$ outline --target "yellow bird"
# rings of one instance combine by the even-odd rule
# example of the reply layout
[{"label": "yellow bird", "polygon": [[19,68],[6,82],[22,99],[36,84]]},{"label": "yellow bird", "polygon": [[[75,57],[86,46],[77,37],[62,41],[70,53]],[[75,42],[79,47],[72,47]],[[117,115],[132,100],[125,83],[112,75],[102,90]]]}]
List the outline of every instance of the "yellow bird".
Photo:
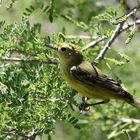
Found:
[{"label": "yellow bird", "polygon": [[[94,105],[109,102],[110,99],[114,99],[123,100],[140,110],[140,103],[134,100],[133,96],[125,90],[123,89],[121,85],[111,78],[110,78],[106,75],[102,74],[101,72],[96,66],[85,60],[82,54],[78,48],[75,45],[71,44],[67,44],[64,43],[60,44],[56,45],[58,46],[52,45],[47,45],[47,47],[54,49],[57,53],[58,56],[60,60],[61,66],[61,71],[64,78],[71,87],[80,93],[84,96],[89,98],[93,98],[102,100],[102,102],[99,102],[92,105]],[[86,104],[86,108],[88,105],[89,104]]]}]

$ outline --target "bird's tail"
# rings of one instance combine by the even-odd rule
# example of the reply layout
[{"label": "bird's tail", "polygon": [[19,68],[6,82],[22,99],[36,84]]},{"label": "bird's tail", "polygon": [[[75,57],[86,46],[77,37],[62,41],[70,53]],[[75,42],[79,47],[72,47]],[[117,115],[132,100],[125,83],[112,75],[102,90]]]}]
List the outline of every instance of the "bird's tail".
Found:
[{"label": "bird's tail", "polygon": [[130,104],[139,110],[140,110],[140,102],[134,100],[133,102],[129,102],[129,104]]}]

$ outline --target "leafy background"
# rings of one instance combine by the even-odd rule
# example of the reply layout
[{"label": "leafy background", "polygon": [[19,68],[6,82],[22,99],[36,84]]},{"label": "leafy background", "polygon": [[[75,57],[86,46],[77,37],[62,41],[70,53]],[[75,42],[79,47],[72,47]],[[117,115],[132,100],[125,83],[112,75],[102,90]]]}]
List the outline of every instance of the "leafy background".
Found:
[{"label": "leafy background", "polygon": [[[71,89],[61,77],[59,61],[53,52],[46,47],[45,44],[53,44],[61,42],[73,43],[77,45],[82,49],[92,41],[100,37],[104,36],[105,40],[85,51],[83,53],[86,59],[93,62],[99,53],[107,39],[109,38],[116,27],[123,18],[124,14],[138,4],[139,1],[111,0],[78,0],[80,1],[71,0],[67,1],[63,0],[58,1],[54,0],[32,0],[28,1],[20,0],[7,0],[1,1],[0,16],[0,114],[0,140],[15,140],[20,139],[37,140],[56,139],[61,140],[65,139],[70,140],[78,139],[83,140],[93,140],[104,140],[108,139],[115,140],[129,140],[133,139],[138,140],[140,133],[139,111],[127,104],[121,101],[117,101],[113,100],[108,104],[91,107],[89,111],[80,113],[78,106],[82,103],[81,96]],[[140,77],[139,73],[140,69],[139,40],[139,28],[133,26],[117,37],[106,54],[105,59],[98,63],[98,67],[105,73],[117,80],[138,100],[140,99],[139,90],[140,92]],[[126,19],[126,23],[134,21],[139,18],[139,11]],[[130,120],[136,118],[136,122]],[[97,102],[92,100],[89,102]]]}]

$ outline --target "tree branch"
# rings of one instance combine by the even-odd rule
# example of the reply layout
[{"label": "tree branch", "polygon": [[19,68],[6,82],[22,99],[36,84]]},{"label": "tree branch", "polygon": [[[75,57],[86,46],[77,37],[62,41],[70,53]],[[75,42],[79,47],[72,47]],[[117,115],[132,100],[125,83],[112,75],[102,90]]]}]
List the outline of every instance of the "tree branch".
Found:
[{"label": "tree branch", "polygon": [[118,25],[114,31],[109,39],[105,44],[103,48],[98,55],[95,60],[99,60],[103,59],[107,51],[116,38],[117,38],[118,34],[120,34],[120,31],[124,23],[123,21],[122,23],[118,24]]},{"label": "tree branch", "polygon": [[57,62],[56,61],[48,60],[43,60],[31,59],[27,59],[15,58],[11,58],[3,57],[5,58],[0,58],[0,61],[15,62],[27,62],[31,63],[34,62],[32,63],[37,62],[42,63],[53,64],[57,64]]},{"label": "tree branch", "polygon": [[[116,29],[114,31],[107,42],[105,44],[103,47],[103,48],[98,55],[95,60],[99,60],[104,59],[104,57],[107,51],[112,44],[120,33],[123,31],[124,31],[123,29],[122,31],[122,28],[125,22],[125,20],[123,21],[117,25]],[[128,12],[127,12],[126,16],[125,14],[124,16],[126,19],[130,16],[136,12],[140,5],[139,5],[135,7]],[[129,25],[127,28],[124,29],[126,30],[127,29],[131,27],[132,26],[129,27]]]},{"label": "tree branch", "polygon": [[[131,123],[132,125],[132,123],[136,124],[140,124],[140,120],[139,119],[131,118],[124,118],[112,117],[108,117],[106,116],[99,119],[105,120],[109,120],[123,123]],[[76,123],[81,124],[79,125],[90,123],[86,120],[80,120]]]},{"label": "tree branch", "polygon": [[95,46],[99,43],[103,41],[105,39],[104,35],[103,37],[99,37],[98,39],[93,41],[86,45],[84,49],[81,50],[84,51],[90,48],[91,47]]},{"label": "tree branch", "polygon": [[15,131],[17,130],[13,130],[11,131],[3,132],[2,135],[9,136],[14,136],[23,138],[29,140],[35,140],[35,137],[36,139],[37,134],[33,132],[31,132],[27,135],[24,133],[19,133]]},{"label": "tree branch", "polygon": [[83,39],[93,39],[93,37],[89,35],[74,35],[76,36],[72,35],[66,35],[65,38],[70,39],[74,39],[78,38]]},{"label": "tree branch", "polygon": [[125,123],[131,123],[140,124],[140,120],[139,119],[129,118],[125,118],[111,117],[104,117],[105,120],[120,121],[118,122]]},{"label": "tree branch", "polygon": [[[130,23],[124,23],[124,24],[118,33],[118,35],[116,36],[118,36],[125,31],[135,25],[139,26],[140,24],[140,19],[138,19],[134,22]],[[105,37],[99,37],[99,38],[91,42],[85,46],[82,50],[83,51],[84,51],[97,45],[101,42],[105,40]]]},{"label": "tree branch", "polygon": [[123,25],[122,30],[121,28],[120,33],[124,32],[125,31],[135,25],[138,25],[136,26],[140,25],[140,19],[138,19],[134,22],[129,24],[129,23]]},{"label": "tree branch", "polygon": [[12,131],[7,131],[2,133],[2,135],[9,136],[13,136],[25,138],[27,139],[27,136],[26,135],[22,133],[18,133],[14,130]]},{"label": "tree branch", "polygon": [[[136,3],[140,3],[135,1],[134,3],[134,1],[122,0],[118,0],[119,3],[120,1],[123,6],[124,4],[125,9],[128,11],[132,9]],[[134,20],[140,18],[140,15],[138,15],[134,13],[134,14],[131,15],[131,18]]]},{"label": "tree branch", "polygon": [[[124,24],[118,33],[118,36],[123,32],[127,30],[133,26],[135,25],[139,26],[140,24],[140,19],[138,19],[134,22],[130,23],[124,23]],[[97,38],[99,39],[94,40],[85,46],[82,50],[83,51],[84,51],[99,44],[101,42],[105,40],[105,37],[103,36],[101,37]]]}]

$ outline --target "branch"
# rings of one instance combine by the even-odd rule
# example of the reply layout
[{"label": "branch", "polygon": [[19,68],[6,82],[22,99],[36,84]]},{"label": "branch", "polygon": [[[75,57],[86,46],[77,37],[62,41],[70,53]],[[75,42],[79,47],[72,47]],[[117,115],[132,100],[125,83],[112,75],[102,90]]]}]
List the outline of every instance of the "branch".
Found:
[{"label": "branch", "polygon": [[120,31],[122,27],[124,22],[123,22],[119,24],[118,25],[114,31],[109,39],[105,44],[103,48],[100,52],[95,60],[99,60],[103,59],[107,51],[116,38],[117,38],[118,34],[120,34]]},{"label": "branch", "polygon": [[25,133],[19,133],[15,131],[17,130],[13,130],[11,131],[3,132],[2,134],[6,136],[12,136],[21,137],[28,140],[35,140],[35,139],[37,135],[34,131],[29,133],[27,136]]},{"label": "branch", "polygon": [[[122,0],[121,0],[121,4],[124,5],[125,9],[128,11],[133,8],[133,7],[135,4],[135,2],[134,1]],[[132,14],[131,17],[133,20],[140,18],[140,16],[136,14]],[[120,2],[120,0],[117,1]],[[138,1],[137,3],[139,3]]]},{"label": "branch", "polygon": [[64,100],[60,98],[52,98],[50,99],[34,99],[35,101],[40,102],[46,102],[44,103],[49,102],[54,102],[52,103]]},{"label": "branch", "polygon": [[[110,120],[123,123],[131,123],[132,125],[132,123],[136,124],[140,124],[140,120],[139,119],[131,118],[124,118],[112,117],[108,117],[106,116],[98,119],[106,120]],[[76,123],[79,124],[80,124],[80,125],[89,123],[89,121],[85,120],[80,120]]]},{"label": "branch", "polygon": [[[140,19],[138,19],[134,22],[130,23],[124,23],[124,24],[120,30],[118,34],[118,36],[123,32],[132,27],[135,25],[139,26],[140,24]],[[104,35],[103,37],[99,37],[99,38],[91,42],[85,46],[82,50],[83,51],[84,51],[97,45],[101,42],[105,40],[105,39]]]},{"label": "branch", "polygon": [[99,37],[98,39],[91,42],[87,45],[86,45],[84,49],[81,50],[84,51],[90,48],[91,47],[95,46],[99,43],[103,41],[105,39],[104,35],[103,37]]},{"label": "branch", "polygon": [[27,59],[15,58],[11,58],[3,57],[5,58],[0,58],[0,61],[15,62],[27,62],[31,63],[34,62],[32,63],[37,62],[50,64],[57,64],[57,62],[56,61],[48,60],[43,60],[31,59]]},{"label": "branch", "polygon": [[[109,48],[115,40],[117,37],[121,32],[121,29],[123,32],[122,28],[125,22],[125,20],[123,21],[117,25],[116,29],[114,31],[107,42],[105,44],[103,47],[103,48],[98,55],[95,60],[100,60],[104,59],[104,57]],[[139,5],[135,7],[128,12],[127,13],[127,14],[122,17],[125,17],[127,20],[127,18],[136,12],[140,5]],[[125,31],[127,29],[126,27]]]},{"label": "branch", "polygon": [[120,31],[121,34],[123,32],[135,25],[138,25],[136,26],[140,25],[140,19],[137,19],[134,23],[126,24],[124,24],[124,25]]},{"label": "branch", "polygon": [[72,35],[66,35],[65,38],[70,39],[74,39],[78,38],[83,39],[93,39],[93,37],[89,35],[74,35],[76,36]]},{"label": "branch", "polygon": [[139,119],[129,118],[130,119],[125,118],[111,117],[104,117],[105,120],[120,121],[118,122],[125,123],[131,123],[140,124],[140,120]]},{"label": "branch", "polygon": [[[124,24],[120,30],[118,34],[118,36],[123,32],[127,30],[135,25],[139,26],[140,24],[140,19],[138,19],[134,22],[130,23],[124,23]],[[105,37],[103,36],[101,37],[100,37],[97,39],[91,42],[85,46],[82,50],[83,51],[84,51],[99,44],[101,42],[105,40]]]},{"label": "branch", "polygon": [[14,130],[12,131],[3,132],[2,135],[9,136],[13,136],[25,138],[27,139],[27,136],[26,135],[22,133],[18,133]]}]

